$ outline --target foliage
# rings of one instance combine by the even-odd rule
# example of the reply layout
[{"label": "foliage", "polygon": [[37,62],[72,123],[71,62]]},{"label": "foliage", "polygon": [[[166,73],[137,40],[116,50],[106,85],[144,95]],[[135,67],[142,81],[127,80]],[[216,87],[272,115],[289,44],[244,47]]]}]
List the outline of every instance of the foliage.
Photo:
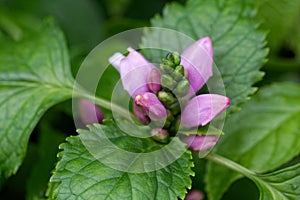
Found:
[{"label": "foliage", "polygon": [[[184,199],[189,189],[200,189],[212,200],[225,199],[231,192],[238,193],[246,186],[237,179],[245,177],[256,185],[260,193],[260,199],[297,199],[300,194],[299,179],[300,170],[299,161],[300,78],[299,69],[299,16],[300,2],[296,0],[253,1],[193,0],[172,2],[163,6],[167,1],[142,2],[137,0],[110,1],[106,0],[70,1],[38,1],[2,0],[0,4],[0,125],[0,197],[12,199],[19,198],[21,194],[28,199],[179,199]],[[77,130],[78,135],[73,136],[75,127],[70,121],[79,114],[72,115],[71,106],[71,98],[87,98],[100,106],[107,118],[112,118],[110,103],[112,93],[119,78],[117,71],[109,67],[99,81],[95,98],[75,82],[74,78],[88,52],[105,38],[121,31],[150,24],[155,27],[171,29],[189,38],[187,44],[178,38],[155,29],[146,29],[141,39],[141,48],[155,48],[163,46],[180,52],[197,39],[208,36],[212,39],[215,65],[224,82],[225,89],[224,93],[231,99],[231,105],[225,119],[224,130],[213,130],[222,134],[217,145],[212,152],[192,153],[178,137],[174,137],[168,145],[143,136],[149,129],[139,126],[132,127],[128,121],[122,123],[128,127],[120,127],[118,119],[104,120],[104,124],[92,124]],[[114,51],[121,51],[126,45],[121,41],[115,43],[113,47],[106,48],[98,59],[100,69],[107,64],[107,59]],[[156,62],[165,56],[161,51],[151,51],[146,49],[142,51],[147,59]],[[55,157],[57,146],[65,136],[67,140],[59,146],[58,161]],[[163,152],[152,157],[145,157],[141,155],[160,151]],[[215,70],[211,82],[219,77]],[[124,108],[113,105],[122,114]],[[149,24],[149,17],[158,12],[162,13],[154,16]],[[228,190],[234,182],[236,190]],[[203,135],[207,128],[197,130]],[[266,70],[265,79],[259,83],[265,73],[261,71]],[[23,191],[17,195],[10,191]],[[170,149],[164,150],[169,144],[173,145]],[[53,17],[44,19],[48,14]],[[123,101],[123,94],[118,94]],[[51,176],[47,187],[46,181]],[[270,57],[266,57],[270,49]]]}]

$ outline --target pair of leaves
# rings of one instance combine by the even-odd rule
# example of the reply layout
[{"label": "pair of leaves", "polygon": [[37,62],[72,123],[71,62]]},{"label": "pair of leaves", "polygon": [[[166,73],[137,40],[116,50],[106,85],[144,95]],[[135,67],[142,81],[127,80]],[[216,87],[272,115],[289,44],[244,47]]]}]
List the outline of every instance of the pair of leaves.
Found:
[{"label": "pair of leaves", "polygon": [[[234,114],[229,118],[224,127],[225,135],[216,147],[215,152],[228,158],[256,172],[262,173],[267,171],[274,170],[300,153],[300,138],[300,123],[300,88],[297,84],[283,83],[266,87],[259,92],[252,100],[245,104],[241,112]],[[209,162],[206,175],[207,189],[210,199],[215,200],[220,199],[222,195],[230,185],[234,181],[241,177],[241,175],[222,166]],[[283,174],[282,182],[285,178]],[[262,195],[266,194],[262,190]],[[267,178],[265,181],[272,180]],[[218,179],[215,178],[217,175]]]},{"label": "pair of leaves", "polygon": [[72,96],[73,79],[70,72],[67,49],[61,32],[52,21],[48,21],[40,28],[40,32],[36,33],[26,34],[20,42],[13,41],[4,36],[0,37],[1,50],[0,55],[0,120],[1,127],[0,134],[0,177],[3,179],[16,172],[22,161],[25,155],[30,134],[44,112],[53,105],[66,99]]},{"label": "pair of leaves", "polygon": [[[103,125],[95,124],[90,126],[88,130],[79,130],[80,136],[70,137],[67,139],[68,143],[64,143],[59,147],[64,150],[59,154],[60,160],[51,179],[48,194],[51,198],[60,199],[71,199],[75,198],[90,199],[177,199],[177,197],[184,198],[186,191],[186,187],[191,188],[191,182],[190,175],[193,175],[191,168],[193,164],[191,160],[191,153],[185,149],[185,145],[175,138],[176,148],[184,151],[181,157],[173,162],[169,165],[156,170],[147,171],[148,167],[154,165],[163,165],[163,161],[170,159],[169,155],[165,154],[161,151],[160,157],[148,157],[148,159],[140,159],[144,153],[155,151],[163,145],[159,145],[150,138],[146,138],[140,139],[136,137],[132,137],[121,131],[115,124]],[[136,166],[145,172],[135,173],[130,170]],[[120,166],[126,166],[121,170],[116,169]],[[106,140],[110,140],[111,144],[104,142]],[[132,157],[130,153],[138,153]],[[120,153],[120,151],[129,152],[128,154],[124,153]]]}]

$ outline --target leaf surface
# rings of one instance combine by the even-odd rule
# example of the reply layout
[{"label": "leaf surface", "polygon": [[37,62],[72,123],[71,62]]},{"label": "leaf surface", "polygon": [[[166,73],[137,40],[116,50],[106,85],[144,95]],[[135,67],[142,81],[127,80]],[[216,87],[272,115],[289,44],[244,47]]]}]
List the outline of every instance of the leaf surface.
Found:
[{"label": "leaf surface", "polygon": [[[85,199],[169,199],[185,198],[186,188],[191,188],[191,182],[190,175],[194,175],[191,169],[192,165],[190,152],[186,151],[181,155],[179,159],[175,160],[168,165],[159,169],[153,171],[147,170],[152,165],[158,166],[165,161],[161,159],[170,159],[169,154],[160,153],[161,157],[154,157],[142,160],[143,154],[159,149],[162,147],[150,138],[143,138],[131,137],[120,130],[116,125],[112,124],[104,125],[95,124],[89,127],[89,130],[79,130],[80,136],[69,137],[66,142],[60,146],[63,151],[59,154],[60,160],[57,165],[49,185],[48,195],[52,198],[59,199],[72,199],[76,198]],[[185,150],[184,144],[177,139],[174,139],[178,149]],[[120,150],[133,153],[137,156],[127,156],[130,154],[120,154]],[[144,169],[144,172],[135,173],[131,170],[134,169]],[[110,149],[105,141],[108,139],[112,142]],[[119,166],[128,166],[122,170],[115,169]]]},{"label": "leaf surface", "polygon": [[51,20],[42,25],[39,32],[34,32],[24,35],[21,41],[13,41],[4,36],[0,37],[1,50],[0,55],[0,122],[1,127],[0,134],[0,177],[3,179],[16,172],[22,161],[25,155],[30,134],[45,111],[53,105],[69,98],[72,96],[72,91],[73,79],[70,72],[67,49],[64,38],[60,30]]},{"label": "leaf surface", "polygon": [[[250,101],[246,103],[241,111],[232,115],[225,124],[224,131],[226,133],[215,148],[215,152],[242,165],[251,170],[261,173],[275,169],[293,158],[300,153],[300,149],[295,147],[300,147],[300,103],[300,86],[290,83],[281,83],[272,85],[264,88]],[[241,177],[241,175],[222,166],[209,162],[206,177],[207,185],[207,189],[210,199],[215,200],[220,199],[222,195],[234,181]],[[215,178],[217,175],[218,179]]]}]

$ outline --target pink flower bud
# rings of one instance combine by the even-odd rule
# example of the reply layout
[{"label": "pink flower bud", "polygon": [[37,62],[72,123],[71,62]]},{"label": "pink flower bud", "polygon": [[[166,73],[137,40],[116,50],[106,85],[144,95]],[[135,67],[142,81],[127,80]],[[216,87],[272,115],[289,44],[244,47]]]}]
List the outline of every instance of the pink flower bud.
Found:
[{"label": "pink flower bud", "polygon": [[186,143],[188,148],[195,151],[202,151],[207,150],[214,146],[215,146],[218,141],[218,139],[216,136],[212,135],[200,135],[202,136],[196,135],[187,135],[189,136],[185,136],[182,140]]},{"label": "pink flower bud", "polygon": [[154,139],[160,142],[164,143],[168,142],[169,136],[168,131],[164,129],[160,128],[154,128],[153,130],[152,128],[151,135],[153,138]]},{"label": "pink flower bud", "polygon": [[149,89],[153,92],[157,92],[161,90],[161,75],[160,71],[156,68],[153,68],[150,72],[147,80]]},{"label": "pink flower bud", "polygon": [[204,37],[187,47],[181,55],[181,65],[183,65],[185,69],[188,73],[188,78],[190,82],[191,87],[189,92],[187,96],[191,96],[197,92],[207,81],[212,75],[213,71],[212,72],[213,62],[213,55],[212,42],[210,38],[208,37]]},{"label": "pink flower bud", "polygon": [[88,100],[80,99],[78,104],[80,117],[83,123],[85,124],[102,123],[102,121],[104,117],[103,113],[101,111],[96,105],[89,101]]},{"label": "pink flower bud", "polygon": [[139,106],[134,102],[133,103],[133,111],[136,117],[144,124],[149,124],[151,120],[150,119],[147,115],[147,114],[143,108]]},{"label": "pink flower bud", "polygon": [[136,105],[140,107],[147,115],[151,120],[158,121],[163,120],[167,118],[168,113],[166,109],[162,103],[159,100],[155,94],[148,92],[146,92],[142,94],[136,96],[134,101]]},{"label": "pink flower bud", "polygon": [[204,195],[203,192],[202,192],[198,190],[191,190],[187,195],[185,199],[186,200],[202,200],[204,199]]}]

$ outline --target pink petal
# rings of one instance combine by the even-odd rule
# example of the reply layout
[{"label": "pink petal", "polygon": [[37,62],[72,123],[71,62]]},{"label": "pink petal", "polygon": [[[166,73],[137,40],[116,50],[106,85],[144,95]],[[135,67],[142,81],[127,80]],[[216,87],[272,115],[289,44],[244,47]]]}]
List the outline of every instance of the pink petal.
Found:
[{"label": "pink petal", "polygon": [[126,57],[122,54],[118,52],[116,53],[109,58],[109,63],[113,66],[120,72],[120,68],[121,62],[122,59]]},{"label": "pink petal", "polygon": [[147,115],[146,111],[141,107],[139,106],[134,102],[133,103],[133,110],[135,115],[143,124],[147,124],[150,123],[150,119]]},{"label": "pink petal", "polygon": [[135,100],[133,101],[135,102],[137,106],[141,107],[146,113],[151,120],[158,121],[163,120],[167,118],[168,113],[166,109],[162,103],[159,100],[155,94],[148,92],[141,94],[136,96]]},{"label": "pink petal", "polygon": [[80,99],[78,104],[79,112],[82,122],[85,124],[102,123],[102,121],[104,117],[103,113],[101,111],[96,105],[89,101],[88,100]]},{"label": "pink petal", "polygon": [[192,127],[203,126],[207,124],[228,107],[229,107],[230,103],[230,99],[224,96],[219,95],[215,94],[203,94],[205,95],[200,95],[193,98],[189,101],[183,110],[182,114],[181,115],[181,122],[184,127]]},{"label": "pink petal", "polygon": [[157,92],[161,90],[161,75],[160,71],[156,68],[153,68],[150,73],[147,80],[149,89],[153,92]]},{"label": "pink petal", "polygon": [[211,39],[208,37],[204,37],[194,43],[184,50],[184,51],[181,55],[181,65],[183,65],[187,71],[188,73],[188,78],[190,82],[191,86],[191,88],[187,96],[191,96],[197,92],[198,90],[202,88],[202,87],[212,75],[213,74],[212,70],[213,62],[213,52]]},{"label": "pink petal", "polygon": [[119,70],[123,85],[124,89],[134,98],[137,95],[149,91],[148,85],[147,84],[147,80],[151,70],[156,67],[148,61],[139,53],[130,47],[128,49],[129,53],[127,57],[123,57],[119,54],[118,53],[109,58],[109,62],[118,70]]},{"label": "pink petal", "polygon": [[196,135],[189,135],[185,137],[182,140],[186,143],[188,148],[195,151],[202,151],[207,150],[214,146],[215,146],[218,141],[218,139],[216,136],[212,135],[200,135],[202,136]]}]

